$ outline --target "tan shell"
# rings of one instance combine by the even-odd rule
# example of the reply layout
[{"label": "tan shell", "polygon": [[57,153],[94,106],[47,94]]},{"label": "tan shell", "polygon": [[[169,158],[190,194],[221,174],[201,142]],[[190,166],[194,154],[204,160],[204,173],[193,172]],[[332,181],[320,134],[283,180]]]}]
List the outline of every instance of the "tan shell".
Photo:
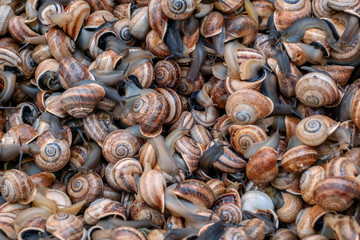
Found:
[{"label": "tan shell", "polygon": [[342,97],[342,93],[337,86],[334,80],[328,76],[321,73],[313,72],[302,76],[297,83],[295,90],[297,98],[304,104],[311,107],[334,107],[340,104]]},{"label": "tan shell", "polygon": [[264,118],[270,114],[273,110],[274,106],[272,101],[267,97],[256,91],[252,90],[240,90],[229,96],[225,106],[226,112],[232,122],[243,125],[247,124],[251,124],[255,122],[255,121],[259,119]]}]

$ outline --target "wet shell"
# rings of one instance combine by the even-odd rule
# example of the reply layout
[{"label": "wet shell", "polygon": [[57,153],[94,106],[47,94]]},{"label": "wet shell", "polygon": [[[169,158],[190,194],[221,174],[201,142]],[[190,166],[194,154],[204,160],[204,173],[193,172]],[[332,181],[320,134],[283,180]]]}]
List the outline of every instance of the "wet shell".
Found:
[{"label": "wet shell", "polygon": [[268,137],[266,133],[262,128],[255,125],[248,125],[244,126],[234,125],[229,127],[230,138],[230,142],[232,146],[235,150],[237,152],[240,154],[244,154],[247,148],[248,148],[252,145],[257,142],[265,141]]}]

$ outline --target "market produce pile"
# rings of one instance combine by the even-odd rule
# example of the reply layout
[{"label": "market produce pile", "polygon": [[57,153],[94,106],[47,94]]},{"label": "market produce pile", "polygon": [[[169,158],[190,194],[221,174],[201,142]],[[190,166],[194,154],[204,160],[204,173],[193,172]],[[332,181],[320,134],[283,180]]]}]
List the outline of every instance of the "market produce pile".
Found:
[{"label": "market produce pile", "polygon": [[0,239],[112,239],[273,239],[360,239],[360,67],[360,0],[155,0],[0,0]]}]

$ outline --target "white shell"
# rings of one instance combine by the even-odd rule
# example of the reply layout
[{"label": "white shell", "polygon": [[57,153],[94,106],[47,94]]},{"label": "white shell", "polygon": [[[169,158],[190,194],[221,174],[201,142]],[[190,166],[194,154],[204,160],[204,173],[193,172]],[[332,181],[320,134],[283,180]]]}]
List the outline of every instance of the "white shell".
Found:
[{"label": "white shell", "polygon": [[242,208],[243,212],[245,210],[255,213],[257,213],[257,210],[265,210],[263,211],[270,210],[274,210],[274,205],[270,197],[266,194],[262,192],[253,190],[255,191],[250,191],[245,193],[241,198]]}]

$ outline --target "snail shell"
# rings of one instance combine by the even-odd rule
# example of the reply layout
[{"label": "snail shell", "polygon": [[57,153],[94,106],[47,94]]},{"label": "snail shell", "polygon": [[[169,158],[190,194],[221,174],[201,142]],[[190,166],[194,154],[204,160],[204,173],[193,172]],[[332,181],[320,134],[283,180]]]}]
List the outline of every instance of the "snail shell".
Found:
[{"label": "snail shell", "polygon": [[138,39],[145,39],[147,34],[151,29],[150,30],[149,15],[149,7],[145,6],[147,7],[142,7],[135,10],[130,20],[129,27],[132,36],[133,36]]},{"label": "snail shell", "polygon": [[209,208],[214,204],[215,198],[214,194],[211,188],[205,183],[201,181],[194,179],[183,180],[180,184],[178,184],[174,190],[175,194],[179,197],[195,204],[205,206],[203,207]]},{"label": "snail shell", "polygon": [[83,86],[73,87],[67,90],[62,94],[60,99],[62,108],[70,115],[76,118],[82,118],[86,116],[92,112],[98,102],[99,101],[104,98],[105,94],[105,90],[100,86],[96,84],[91,84]]},{"label": "snail shell", "polygon": [[85,200],[85,205],[87,205],[96,199],[97,199],[102,196],[103,188],[103,182],[100,176],[96,173],[95,172],[87,174],[80,172],[71,177],[71,178],[68,183],[67,188],[67,192],[73,203],[76,203]]},{"label": "snail shell", "polygon": [[235,39],[239,38],[243,38],[242,44],[247,45],[251,44],[255,40],[256,34],[258,31],[258,27],[255,21],[250,17],[246,15],[239,15],[232,18],[228,21],[225,23],[226,37],[225,42],[228,42]]},{"label": "snail shell", "polygon": [[141,176],[139,185],[141,194],[144,200],[149,206],[158,210],[163,213],[165,209],[165,199],[164,190],[166,187],[166,183],[165,179],[161,173],[155,170],[151,170],[149,171],[145,171]]},{"label": "snail shell", "polygon": [[255,125],[248,125],[244,126],[238,125],[233,125],[229,127],[230,141],[231,144],[235,151],[242,155],[245,153],[246,149],[250,147],[252,145],[257,142],[265,141],[268,137],[266,133],[262,128]]},{"label": "snail shell", "polygon": [[281,193],[283,200],[283,206],[278,209],[277,209],[276,213],[279,218],[280,221],[289,223],[295,221],[297,214],[303,207],[303,203],[301,199],[291,194],[287,193]]},{"label": "snail shell", "polygon": [[39,136],[36,143],[40,148],[40,153],[35,155],[35,162],[38,167],[44,171],[49,171],[53,172],[57,171],[61,169],[69,162],[71,154],[70,149],[69,143],[65,140],[57,139],[48,131]]},{"label": "snail shell", "polygon": [[355,177],[359,174],[358,169],[354,162],[349,159],[345,157],[339,157],[332,159],[326,166],[326,177],[346,176],[351,176]]},{"label": "snail shell", "polygon": [[315,187],[314,194],[314,198],[316,203],[325,209],[332,211],[337,211],[341,212],[349,208],[353,202],[354,199],[359,197],[359,192],[360,186],[356,178],[352,177],[329,177],[318,182]]},{"label": "snail shell", "polygon": [[138,138],[132,135],[126,130],[120,129],[122,130],[117,130],[111,133],[104,139],[102,151],[105,158],[108,162],[116,162],[124,158],[130,157],[134,157],[138,152],[143,142]]},{"label": "snail shell", "polygon": [[6,171],[1,180],[1,194],[4,199],[9,202],[17,202],[25,205],[31,202],[35,199],[36,193],[36,189],[33,183],[30,179],[27,174],[22,171],[13,169]]},{"label": "snail shell", "polygon": [[342,94],[333,79],[326,75],[321,73],[313,72],[302,76],[297,83],[295,90],[297,98],[304,104],[311,107],[334,107],[340,104],[342,98]]},{"label": "snail shell", "polygon": [[326,116],[322,115],[314,115],[304,119],[297,125],[296,130],[296,135],[299,140],[304,144],[311,146],[317,146],[324,142],[330,134],[331,135],[337,128],[341,124]]},{"label": "snail shell", "polygon": [[275,179],[278,174],[277,157],[277,152],[273,148],[267,147],[261,147],[250,159],[246,167],[246,174],[249,179],[257,184],[265,184],[270,182]]},{"label": "snail shell", "polygon": [[89,4],[85,1],[81,0],[82,1],[76,1],[72,2],[65,8],[65,12],[71,15],[71,20],[66,24],[62,27],[63,31],[68,35],[75,41],[76,41],[85,20],[87,20],[90,14],[90,8]]},{"label": "snail shell", "polygon": [[217,197],[214,203],[213,210],[218,216],[220,216],[222,221],[226,223],[232,223],[237,224],[241,222],[242,218],[241,206],[241,202],[239,194],[235,189],[228,189],[230,190],[226,193],[222,194]]},{"label": "snail shell", "polygon": [[56,213],[58,214],[51,215],[46,221],[46,230],[56,237],[60,239],[65,239],[74,240],[79,239],[82,237],[83,233],[83,226],[82,222],[79,218],[74,215],[66,213]]},{"label": "snail shell", "polygon": [[315,186],[319,181],[325,178],[325,169],[320,166],[313,166],[304,172],[301,176],[300,180],[300,184],[301,194],[305,202],[309,204],[315,204],[314,196],[314,192]]},{"label": "snail shell", "polygon": [[58,70],[62,78],[60,78],[61,85],[66,89],[70,88],[73,85],[84,80],[91,80],[95,81],[95,79],[86,66],[74,58],[72,57],[67,57],[63,59],[62,59],[59,65],[59,70]]},{"label": "snail shell", "polygon": [[164,98],[166,99],[169,109],[168,114],[165,119],[164,122],[164,124],[170,125],[177,121],[180,116],[182,112],[182,107],[181,100],[178,94],[173,90],[169,88],[164,89],[162,88],[157,88],[156,90],[161,93]]},{"label": "snail shell", "polygon": [[154,137],[160,134],[162,130],[162,125],[168,113],[169,109],[166,99],[158,92],[154,91],[139,97],[135,102],[133,107],[134,115],[135,120],[139,123],[141,133],[145,136],[150,137]]},{"label": "snail shell", "polygon": [[168,18],[161,10],[161,0],[151,0],[149,4],[149,20],[151,28],[157,32],[160,36],[163,41],[167,28],[167,22]]},{"label": "snail shell", "polygon": [[28,124],[23,123],[10,128],[3,136],[1,139],[1,143],[4,144],[21,144],[19,143],[27,144],[36,139],[39,135],[33,127]]},{"label": "snail shell", "polygon": [[74,41],[61,30],[56,28],[50,28],[45,34],[46,39],[48,43],[50,52],[57,61],[60,62],[63,58],[72,56],[72,55],[75,51],[76,46],[75,45]]},{"label": "snail shell", "polygon": [[259,119],[264,118],[272,112],[274,107],[273,102],[269,98],[254,90],[240,90],[230,95],[226,103],[225,109],[227,114],[233,123],[244,125],[249,124],[255,123],[254,122]]},{"label": "snail shell", "polygon": [[138,191],[136,181],[136,176],[134,175],[140,176],[142,172],[142,168],[139,161],[135,159],[131,158],[124,158],[114,164],[108,164],[106,168],[106,179],[110,186],[120,191],[133,192],[133,193]]},{"label": "snail shell", "polygon": [[146,240],[146,239],[142,233],[136,229],[135,228],[123,226],[124,227],[119,227],[113,230],[111,234],[114,238],[115,239],[123,239],[136,240],[134,239],[142,240]]},{"label": "snail shell", "polygon": [[105,139],[109,134],[111,132],[110,127],[105,120],[101,118],[100,114],[91,113],[90,114],[83,118],[85,132],[91,139],[95,141],[102,147],[103,147],[103,142]]},{"label": "snail shell", "polygon": [[89,207],[85,210],[84,215],[84,220],[87,224],[94,225],[102,218],[104,218],[108,216],[116,216],[126,220],[126,208],[119,202],[108,199],[103,198],[99,198],[92,202]]},{"label": "snail shell", "polygon": [[195,8],[195,6],[201,1],[197,0],[162,0],[160,1],[162,12],[169,18],[175,20],[184,20],[191,16]]},{"label": "snail shell", "polygon": [[171,59],[167,59],[169,60],[161,60],[155,64],[154,68],[155,74],[155,81],[158,87],[166,87],[173,88],[177,87],[177,86],[179,82],[181,69],[178,63]]},{"label": "snail shell", "polygon": [[245,227],[242,227],[245,232],[249,237],[251,239],[263,239],[265,238],[265,234],[266,222],[259,218],[254,218],[252,219],[243,220],[240,224]]},{"label": "snail shell", "polygon": [[154,224],[161,226],[164,224],[164,220],[162,217],[162,213],[159,211],[151,207],[147,204],[144,202],[135,201],[131,204],[130,209],[130,218],[134,220],[149,220]]},{"label": "snail shell", "polygon": [[312,147],[310,147],[305,145],[301,145],[290,149],[281,157],[281,165],[284,170],[288,172],[301,172],[309,168],[316,162],[317,158],[317,151]]},{"label": "snail shell", "polygon": [[[243,0],[228,0],[224,1],[214,1],[214,4],[215,8],[226,14],[231,13],[236,11],[243,6],[245,1]],[[206,5],[208,5],[207,3]]]},{"label": "snail shell", "polygon": [[[8,238],[9,239],[16,239],[16,233],[14,227],[14,219],[16,218],[16,214],[7,212],[2,212],[4,213],[0,213],[0,227],[2,231]],[[4,236],[3,234],[2,236]]]}]

